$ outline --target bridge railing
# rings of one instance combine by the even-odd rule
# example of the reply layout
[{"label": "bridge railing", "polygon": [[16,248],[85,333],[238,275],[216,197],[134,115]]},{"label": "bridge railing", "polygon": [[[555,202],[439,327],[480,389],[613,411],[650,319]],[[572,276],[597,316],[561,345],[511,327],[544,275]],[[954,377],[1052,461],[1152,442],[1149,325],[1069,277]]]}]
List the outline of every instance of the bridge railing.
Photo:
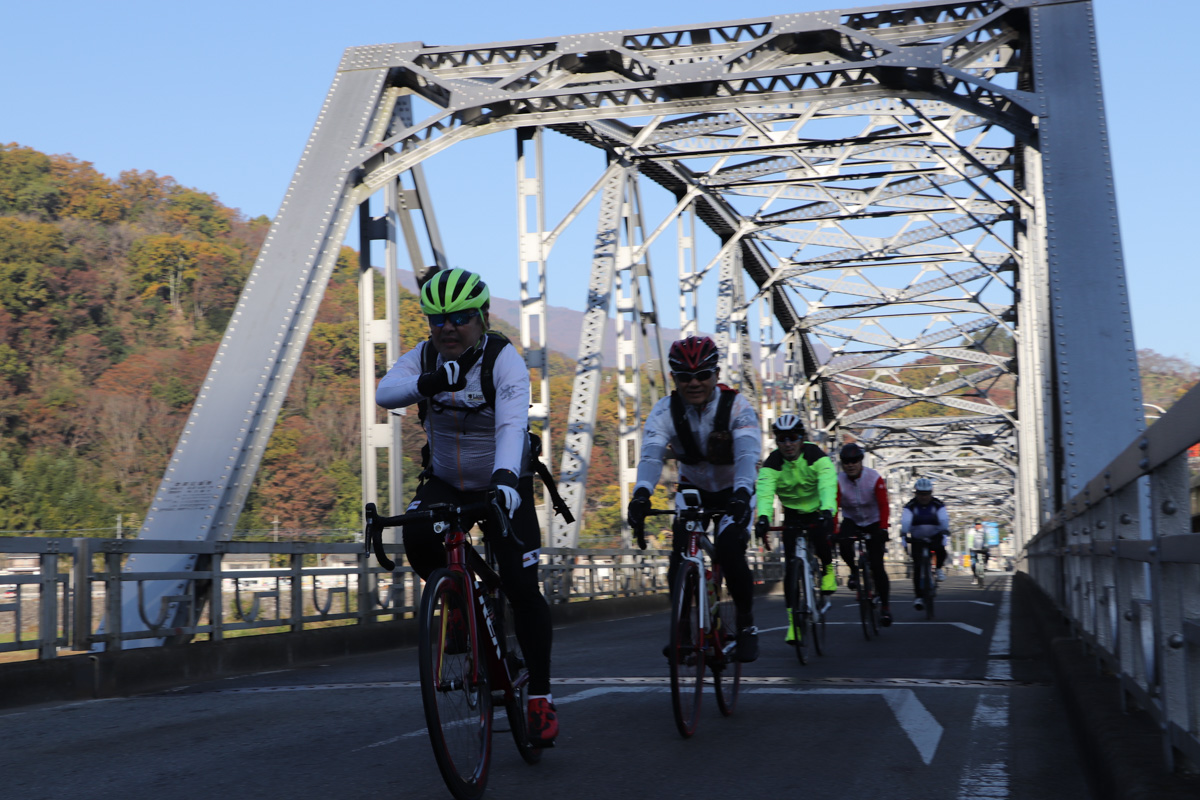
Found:
[{"label": "bridge railing", "polygon": [[1200,440],[1200,385],[1187,394],[1131,444],[1047,522],[1025,548],[1029,574],[1052,597],[1096,658],[1119,677],[1123,703],[1132,702],[1148,711],[1162,729],[1166,761],[1171,769],[1180,755],[1200,766],[1200,532],[1196,532],[1189,494],[1193,480],[1186,451]]},{"label": "bridge railing", "polygon": [[[0,538],[0,554],[23,565],[19,571],[0,572],[0,652],[36,651],[36,658],[50,659],[64,652],[122,649],[130,640],[154,638],[180,643],[197,639],[215,641],[248,634],[306,630],[337,625],[363,625],[414,616],[420,599],[421,581],[408,565],[401,566],[402,545],[386,545],[399,566],[391,573],[377,566],[360,544],[308,542],[175,542],[85,538]],[[555,604],[665,593],[669,551],[543,548],[540,576],[547,598]],[[196,569],[184,572],[123,572],[127,558],[140,553],[196,554]],[[775,553],[750,552],[749,559],[757,581],[782,581],[783,564]],[[186,593],[160,599],[156,605],[143,599],[144,587],[151,581],[188,581]],[[124,624],[122,594],[136,591],[141,625]]]}]

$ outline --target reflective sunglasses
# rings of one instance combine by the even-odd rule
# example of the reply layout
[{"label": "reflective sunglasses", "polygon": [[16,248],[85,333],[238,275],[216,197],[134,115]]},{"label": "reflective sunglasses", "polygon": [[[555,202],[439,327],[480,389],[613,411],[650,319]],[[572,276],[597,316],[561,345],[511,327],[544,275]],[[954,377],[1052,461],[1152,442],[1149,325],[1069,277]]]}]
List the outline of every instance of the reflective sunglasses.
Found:
[{"label": "reflective sunglasses", "polygon": [[801,436],[794,434],[775,434],[776,441],[782,443],[787,443],[796,442],[801,440]]},{"label": "reflective sunglasses", "polygon": [[685,384],[694,381],[704,382],[708,380],[715,374],[715,370],[709,369],[692,372],[673,372],[672,374],[675,379],[681,383]]},{"label": "reflective sunglasses", "polygon": [[480,314],[477,309],[470,309],[446,314],[433,314],[427,315],[430,324],[436,327],[442,327],[448,321],[458,328],[465,325]]}]

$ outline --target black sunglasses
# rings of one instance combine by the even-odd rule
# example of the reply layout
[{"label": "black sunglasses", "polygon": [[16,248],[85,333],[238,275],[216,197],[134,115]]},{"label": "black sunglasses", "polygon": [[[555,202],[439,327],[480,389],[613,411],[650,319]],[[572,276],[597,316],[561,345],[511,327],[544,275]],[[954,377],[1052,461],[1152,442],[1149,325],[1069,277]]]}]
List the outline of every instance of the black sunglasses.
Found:
[{"label": "black sunglasses", "polygon": [[777,442],[795,442],[801,440],[801,436],[796,434],[777,434],[774,435]]},{"label": "black sunglasses", "polygon": [[707,381],[715,374],[715,370],[709,369],[692,372],[673,372],[672,375],[678,381],[685,384],[694,380],[701,382]]},{"label": "black sunglasses", "polygon": [[430,324],[436,327],[443,327],[447,320],[457,327],[465,325],[480,314],[477,309],[470,309],[461,311],[444,314],[433,314],[427,315]]}]

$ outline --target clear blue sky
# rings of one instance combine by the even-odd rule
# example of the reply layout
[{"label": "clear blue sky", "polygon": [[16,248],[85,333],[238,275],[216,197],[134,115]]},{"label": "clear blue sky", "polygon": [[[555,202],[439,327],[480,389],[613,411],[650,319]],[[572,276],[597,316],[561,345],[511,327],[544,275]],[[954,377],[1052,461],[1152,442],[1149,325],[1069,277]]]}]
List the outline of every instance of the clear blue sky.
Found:
[{"label": "clear blue sky", "polygon": [[[308,0],[207,0],[203,3],[67,0],[52,3],[0,0],[0,141],[16,142],[50,153],[70,153],[114,177],[125,169],[151,170],[215,195],[250,216],[275,214],[345,47],[407,40],[436,44],[468,44],[596,31],[714,21],[872,4],[823,0],[757,0],[736,4],[698,0],[685,4],[620,0],[588,4],[539,0],[506,4],[475,0],[441,3],[400,3],[366,6]],[[1190,136],[1197,114],[1180,81],[1195,71],[1189,50],[1170,34],[1194,9],[1194,0],[1095,0],[1096,18],[1137,346],[1200,362],[1200,341],[1191,322],[1200,296],[1200,269],[1191,248],[1179,249],[1199,210],[1189,187],[1200,183],[1200,163]],[[486,241],[498,261],[515,262],[515,236],[511,223],[489,227],[489,203],[512,204],[511,134],[501,145],[476,151],[475,158],[499,158],[507,186],[479,190],[470,231],[445,228],[452,262],[469,261],[455,255],[456,240]],[[551,291],[553,303],[582,308],[584,291]],[[515,297],[516,274],[497,293]],[[435,200],[443,196],[435,181]]]}]

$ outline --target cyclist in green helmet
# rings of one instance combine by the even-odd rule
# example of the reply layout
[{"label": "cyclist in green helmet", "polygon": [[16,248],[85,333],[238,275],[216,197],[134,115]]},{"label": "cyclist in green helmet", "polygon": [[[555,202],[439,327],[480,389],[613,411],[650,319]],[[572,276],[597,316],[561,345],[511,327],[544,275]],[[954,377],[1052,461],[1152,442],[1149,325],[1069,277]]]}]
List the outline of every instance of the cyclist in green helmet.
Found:
[{"label": "cyclist in green helmet", "polygon": [[[529,370],[523,358],[502,334],[488,334],[489,290],[477,274],[461,269],[438,270],[421,285],[420,305],[429,322],[429,339],[402,355],[377,386],[377,404],[389,409],[419,404],[428,447],[428,471],[407,510],[442,502],[469,504],[484,500],[488,491],[495,491],[512,522],[512,535],[505,537],[484,531],[496,557],[505,592],[514,607],[516,633],[529,666],[529,734],[534,746],[551,747],[559,729],[550,689],[551,617],[537,578],[541,541],[532,479],[528,412],[530,393]],[[403,526],[404,550],[414,570],[424,578],[447,562],[442,539],[429,523]]]}]

